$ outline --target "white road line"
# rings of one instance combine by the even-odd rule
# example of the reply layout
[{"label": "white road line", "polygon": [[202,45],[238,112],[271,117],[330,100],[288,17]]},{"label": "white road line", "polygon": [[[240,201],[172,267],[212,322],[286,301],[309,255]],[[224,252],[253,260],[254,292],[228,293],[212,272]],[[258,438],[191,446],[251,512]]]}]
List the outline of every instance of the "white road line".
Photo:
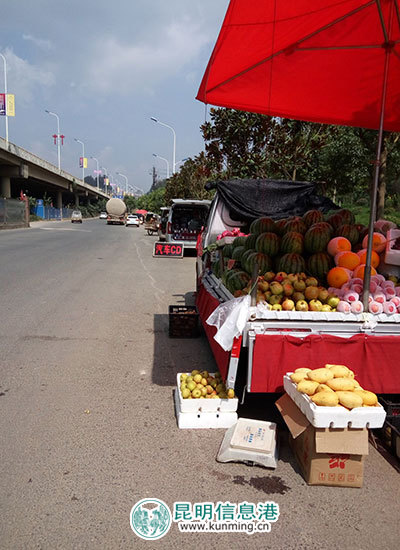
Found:
[{"label": "white road line", "polygon": [[57,231],[70,231],[87,232],[92,232],[92,230],[79,229],[71,228],[50,228],[42,227],[38,229],[44,230]]}]

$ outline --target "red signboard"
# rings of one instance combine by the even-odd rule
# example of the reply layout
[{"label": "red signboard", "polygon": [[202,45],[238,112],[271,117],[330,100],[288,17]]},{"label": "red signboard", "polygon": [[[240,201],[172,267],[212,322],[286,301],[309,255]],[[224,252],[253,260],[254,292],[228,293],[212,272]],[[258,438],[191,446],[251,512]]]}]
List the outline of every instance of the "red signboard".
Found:
[{"label": "red signboard", "polygon": [[183,258],[184,248],[182,244],[172,244],[165,242],[155,242],[154,244],[153,257]]}]

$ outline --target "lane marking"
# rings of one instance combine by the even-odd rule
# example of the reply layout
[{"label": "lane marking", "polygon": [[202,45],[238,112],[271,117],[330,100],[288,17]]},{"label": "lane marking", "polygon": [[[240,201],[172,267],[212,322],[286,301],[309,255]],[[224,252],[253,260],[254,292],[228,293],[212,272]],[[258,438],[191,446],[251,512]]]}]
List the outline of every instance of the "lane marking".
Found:
[{"label": "lane marking", "polygon": [[38,229],[44,230],[57,231],[70,231],[87,232],[92,232],[92,230],[79,229],[71,228],[52,228],[42,227]]}]

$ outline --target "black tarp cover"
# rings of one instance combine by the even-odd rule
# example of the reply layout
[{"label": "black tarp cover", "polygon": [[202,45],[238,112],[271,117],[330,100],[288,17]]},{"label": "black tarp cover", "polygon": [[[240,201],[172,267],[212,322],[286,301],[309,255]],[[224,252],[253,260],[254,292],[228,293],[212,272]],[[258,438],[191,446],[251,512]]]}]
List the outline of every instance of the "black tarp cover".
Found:
[{"label": "black tarp cover", "polygon": [[250,221],[263,216],[270,217],[276,220],[293,216],[301,216],[310,209],[318,209],[325,213],[329,210],[338,208],[330,199],[317,195],[315,191],[315,185],[309,182],[263,179],[234,179],[232,180],[220,181],[211,183],[206,186],[207,189],[216,189],[219,196],[229,209],[232,218],[245,221]]}]

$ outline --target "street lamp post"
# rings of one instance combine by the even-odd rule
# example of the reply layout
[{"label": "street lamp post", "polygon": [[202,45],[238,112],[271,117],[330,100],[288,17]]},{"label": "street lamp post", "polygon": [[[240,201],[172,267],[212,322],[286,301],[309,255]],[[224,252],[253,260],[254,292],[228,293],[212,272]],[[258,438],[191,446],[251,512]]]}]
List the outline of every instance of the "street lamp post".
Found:
[{"label": "street lamp post", "polygon": [[6,144],[8,147],[8,125],[7,104],[7,66],[6,59],[4,55],[0,53],[0,57],[3,59],[4,71],[4,83],[5,103],[5,119],[6,139]]},{"label": "street lamp post", "polygon": [[49,114],[50,115],[55,116],[57,120],[57,143],[58,163],[58,169],[60,172],[61,168],[61,163],[60,134],[60,126],[59,117],[57,114],[46,109],[45,112]]},{"label": "street lamp post", "polygon": [[165,158],[153,153],[153,156],[162,160],[166,162],[167,166],[167,180],[170,176],[169,175],[169,163],[167,159],[165,159]]},{"label": "street lamp post", "polygon": [[151,120],[159,124],[168,128],[172,131],[173,135],[173,152],[172,171],[173,175],[175,173],[176,161],[175,163],[176,153],[176,134],[174,129],[170,126],[160,121],[156,118],[154,117],[150,117]]},{"label": "street lamp post", "polygon": [[[103,166],[101,166],[101,168],[103,171],[108,181],[108,170]],[[107,195],[107,182],[106,184],[103,177],[103,181],[105,188],[105,192]]]},{"label": "street lamp post", "polygon": [[128,180],[127,176],[119,172],[116,172],[116,174],[121,176],[121,177],[125,178],[125,189],[127,195],[128,192]]},{"label": "street lamp post", "polygon": [[97,186],[97,190],[99,190],[99,162],[97,158],[93,156],[91,156],[91,160],[92,159],[96,161],[97,170],[96,168],[96,176]]},{"label": "street lamp post", "polygon": [[80,140],[76,138],[74,138],[74,140],[82,145],[82,180],[84,183],[85,166],[85,154],[84,143]]}]

